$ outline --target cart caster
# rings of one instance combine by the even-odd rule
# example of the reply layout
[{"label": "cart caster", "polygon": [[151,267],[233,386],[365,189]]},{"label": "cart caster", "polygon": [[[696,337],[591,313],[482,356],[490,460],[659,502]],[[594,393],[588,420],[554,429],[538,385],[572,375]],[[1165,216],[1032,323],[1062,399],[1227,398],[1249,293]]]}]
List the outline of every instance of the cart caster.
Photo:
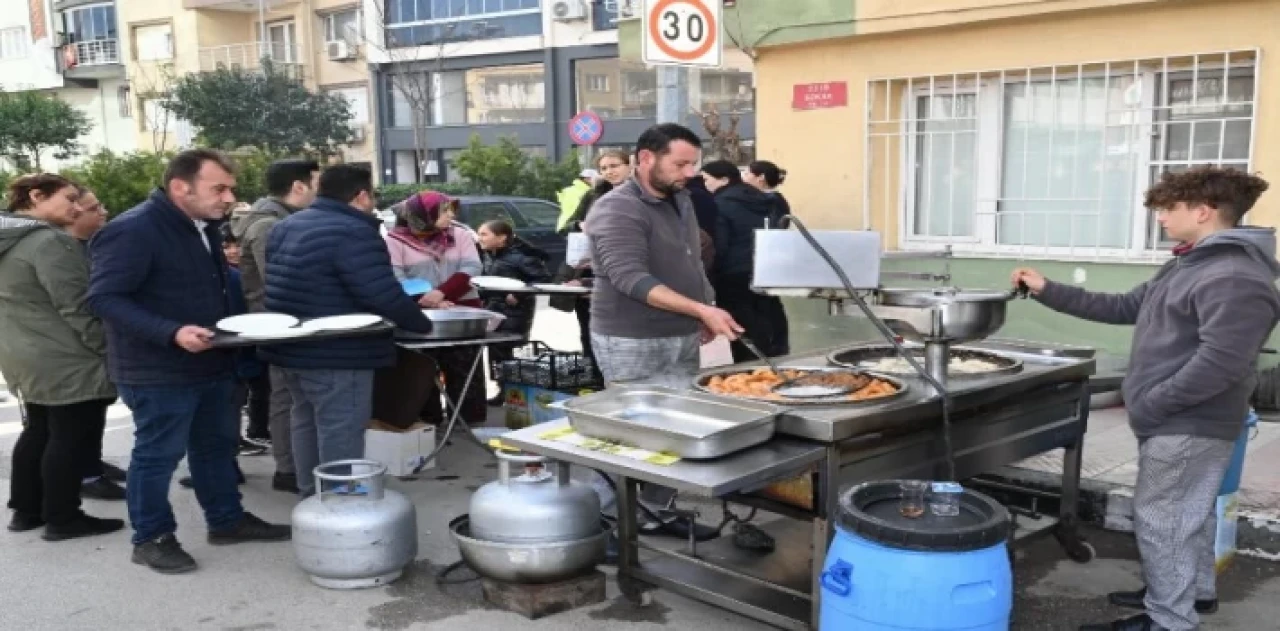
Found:
[{"label": "cart caster", "polygon": [[1085,541],[1081,541],[1074,545],[1069,545],[1065,547],[1067,555],[1070,559],[1078,563],[1083,564],[1089,563],[1096,558],[1096,550],[1093,545]]}]

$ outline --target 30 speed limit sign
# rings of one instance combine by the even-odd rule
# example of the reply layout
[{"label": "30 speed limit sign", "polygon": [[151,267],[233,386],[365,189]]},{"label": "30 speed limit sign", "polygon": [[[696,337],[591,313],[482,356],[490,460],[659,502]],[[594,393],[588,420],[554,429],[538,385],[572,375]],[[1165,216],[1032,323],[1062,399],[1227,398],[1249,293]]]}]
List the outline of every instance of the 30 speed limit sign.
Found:
[{"label": "30 speed limit sign", "polygon": [[648,64],[708,67],[719,67],[722,62],[722,45],[720,34],[722,0],[645,0],[642,20],[643,38],[643,61]]}]

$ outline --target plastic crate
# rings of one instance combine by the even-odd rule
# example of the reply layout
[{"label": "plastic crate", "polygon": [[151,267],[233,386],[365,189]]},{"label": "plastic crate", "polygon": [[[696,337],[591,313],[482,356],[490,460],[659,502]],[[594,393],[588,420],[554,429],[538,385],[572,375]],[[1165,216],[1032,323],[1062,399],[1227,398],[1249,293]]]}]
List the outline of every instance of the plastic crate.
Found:
[{"label": "plastic crate", "polygon": [[579,352],[558,351],[541,342],[535,341],[516,349],[514,359],[499,362],[493,372],[497,381],[505,386],[516,385],[532,386],[549,390],[576,394],[582,390],[598,390],[603,388],[603,382],[592,361]]}]

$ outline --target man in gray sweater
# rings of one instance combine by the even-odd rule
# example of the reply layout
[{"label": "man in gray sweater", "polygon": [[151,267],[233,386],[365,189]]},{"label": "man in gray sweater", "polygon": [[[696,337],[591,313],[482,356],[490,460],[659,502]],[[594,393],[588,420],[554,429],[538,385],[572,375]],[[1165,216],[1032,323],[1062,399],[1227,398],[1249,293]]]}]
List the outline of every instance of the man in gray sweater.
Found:
[{"label": "man in gray sweater", "polygon": [[607,383],[637,382],[687,388],[699,369],[700,345],[722,335],[732,340],[743,330],[726,311],[712,306],[713,294],[702,264],[699,227],[685,182],[697,174],[702,143],[694,132],[677,124],[660,124],[648,129],[637,139],[635,176],[596,201],[583,228],[590,238],[595,280],[591,311],[591,339],[597,363]]},{"label": "man in gray sweater", "polygon": [[1139,440],[1139,470],[1134,499],[1135,529],[1147,587],[1142,590],[1110,594],[1112,605],[1146,610],[1143,614],[1106,624],[1083,626],[1081,631],[1190,631],[1199,628],[1198,614],[1217,610],[1215,578],[1215,500],[1247,413],[1249,397],[1255,386],[1256,357],[1280,316],[1280,299],[1274,282],[1280,274],[1274,230],[1237,225],[1269,185],[1262,179],[1239,171],[1211,166],[1176,174],[1167,173],[1144,199],[1171,239],[1181,242],[1168,262],[1150,280],[1126,294],[1099,294],[1047,280],[1031,268],[1014,271],[1013,282],[1024,282],[1042,304],[1058,311],[1097,322],[1136,325],[1123,392],[1133,430]]}]

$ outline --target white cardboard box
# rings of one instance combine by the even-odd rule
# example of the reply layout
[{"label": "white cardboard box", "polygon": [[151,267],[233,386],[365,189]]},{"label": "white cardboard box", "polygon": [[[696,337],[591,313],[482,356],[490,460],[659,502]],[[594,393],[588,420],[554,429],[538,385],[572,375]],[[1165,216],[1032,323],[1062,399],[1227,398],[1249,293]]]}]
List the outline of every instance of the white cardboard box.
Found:
[{"label": "white cardboard box", "polygon": [[434,450],[436,443],[435,427],[423,424],[418,424],[406,431],[396,432],[373,429],[367,429],[365,435],[365,458],[385,464],[388,475],[400,477],[413,475],[423,470],[435,468],[435,461],[423,463]]}]

